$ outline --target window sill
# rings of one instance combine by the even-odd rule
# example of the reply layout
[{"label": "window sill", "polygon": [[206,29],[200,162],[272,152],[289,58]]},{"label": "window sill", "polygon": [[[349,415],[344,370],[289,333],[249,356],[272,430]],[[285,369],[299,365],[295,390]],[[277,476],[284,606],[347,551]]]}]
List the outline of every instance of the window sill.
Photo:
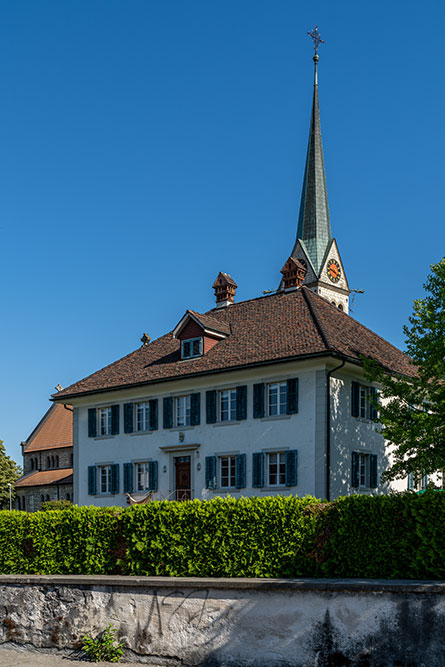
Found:
[{"label": "window sill", "polygon": [[186,425],[188,426],[177,426],[166,429],[164,429],[170,432],[178,432],[182,431],[191,430],[195,427],[191,425]]},{"label": "window sill", "polygon": [[129,434],[126,435],[134,436],[138,436],[151,435],[153,432],[153,430],[148,430],[144,431],[136,431]]},{"label": "window sill", "polygon": [[290,489],[297,486],[296,483],[295,485],[289,486],[283,485],[271,486],[267,486],[259,488],[260,491],[265,492],[279,491],[286,490]]},{"label": "window sill", "polygon": [[236,420],[228,420],[224,421],[221,421],[213,424],[212,426],[215,427],[221,427],[233,425],[240,425],[241,422]]},{"label": "window sill", "polygon": [[106,497],[114,497],[120,494],[118,493],[114,493],[108,492],[106,493],[99,493],[93,494],[93,497],[101,498]]},{"label": "window sill", "polygon": [[276,415],[263,417],[260,421],[265,422],[270,421],[285,420],[290,420],[292,415],[284,414],[286,415]]},{"label": "window sill", "polygon": [[94,437],[94,439],[95,441],[100,440],[104,440],[111,439],[115,437],[115,435],[101,435],[103,436],[98,436]]}]

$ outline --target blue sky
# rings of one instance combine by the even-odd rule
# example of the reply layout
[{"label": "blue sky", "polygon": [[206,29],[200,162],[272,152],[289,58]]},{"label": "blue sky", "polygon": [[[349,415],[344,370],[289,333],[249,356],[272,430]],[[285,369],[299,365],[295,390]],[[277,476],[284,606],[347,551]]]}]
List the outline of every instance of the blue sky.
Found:
[{"label": "blue sky", "polygon": [[320,46],[319,78],[321,117],[332,226],[351,287],[366,291],[355,299],[353,317],[403,349],[402,325],[408,321],[413,299],[419,297],[431,263],[441,260],[444,249],[444,161],[445,149],[443,68],[445,43],[439,36],[445,17],[445,6],[440,2],[404,2],[213,0],[75,0],[4,0],[0,5],[0,240],[2,279],[0,285],[0,437],[13,457],[21,461],[19,447],[48,407],[48,398],[58,383],[66,386],[137,348],[143,331],[154,338],[173,328],[187,307],[203,312],[215,304],[211,285],[220,270],[231,273],[239,285],[237,300],[255,297],[278,285],[281,267],[294,245],[309,125],[312,90],[312,43],[305,33],[317,23],[327,46]]}]

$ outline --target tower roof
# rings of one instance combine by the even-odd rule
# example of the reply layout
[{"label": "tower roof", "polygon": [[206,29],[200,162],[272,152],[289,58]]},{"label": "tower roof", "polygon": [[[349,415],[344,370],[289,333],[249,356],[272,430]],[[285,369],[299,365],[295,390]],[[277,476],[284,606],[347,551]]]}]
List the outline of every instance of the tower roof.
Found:
[{"label": "tower roof", "polygon": [[321,132],[318,93],[318,83],[317,66],[319,57],[317,52],[313,58],[315,67],[314,72],[314,87],[311,120],[307,153],[298,224],[297,239],[303,240],[308,253],[317,275],[319,275],[327,247],[332,238],[326,182]]}]

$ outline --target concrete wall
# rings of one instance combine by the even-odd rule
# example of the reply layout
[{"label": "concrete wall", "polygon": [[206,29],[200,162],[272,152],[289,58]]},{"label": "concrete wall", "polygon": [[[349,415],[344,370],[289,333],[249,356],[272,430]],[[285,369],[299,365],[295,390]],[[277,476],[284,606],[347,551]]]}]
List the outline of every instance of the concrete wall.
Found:
[{"label": "concrete wall", "polygon": [[148,664],[214,667],[299,667],[336,665],[368,667],[381,666],[440,667],[445,665],[445,582],[385,582],[361,580],[176,579],[172,578],[4,576],[0,578],[1,609],[0,644],[35,650],[60,651],[65,654],[78,651],[84,633],[95,635],[113,622],[125,644],[127,659]]}]

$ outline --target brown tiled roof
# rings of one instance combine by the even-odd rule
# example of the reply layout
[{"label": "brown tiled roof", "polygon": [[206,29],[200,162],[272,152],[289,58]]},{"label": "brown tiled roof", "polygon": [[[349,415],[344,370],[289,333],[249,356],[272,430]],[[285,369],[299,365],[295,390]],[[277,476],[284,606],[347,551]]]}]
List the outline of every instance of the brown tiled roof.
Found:
[{"label": "brown tiled roof", "polygon": [[69,406],[65,406],[58,404],[53,404],[49,409],[26,441],[24,451],[28,453],[31,452],[72,446],[73,413]]},{"label": "brown tiled roof", "polygon": [[180,361],[180,342],[169,333],[54,395],[55,400],[80,394],[189,376],[290,359],[310,356],[333,355],[359,362],[361,354],[372,357],[393,372],[412,375],[413,369],[409,359],[402,352],[307,288],[287,293],[281,292],[210,311],[205,315],[231,327],[231,334],[212,348],[204,357]]},{"label": "brown tiled roof", "polygon": [[33,472],[19,479],[15,484],[16,488],[39,486],[57,484],[72,484],[73,480],[73,468],[65,468],[63,469],[53,469]]},{"label": "brown tiled roof", "polygon": [[200,323],[203,328],[230,335],[230,323],[226,322],[208,314],[202,314],[192,310],[188,310],[187,312],[194,316],[195,319]]}]

